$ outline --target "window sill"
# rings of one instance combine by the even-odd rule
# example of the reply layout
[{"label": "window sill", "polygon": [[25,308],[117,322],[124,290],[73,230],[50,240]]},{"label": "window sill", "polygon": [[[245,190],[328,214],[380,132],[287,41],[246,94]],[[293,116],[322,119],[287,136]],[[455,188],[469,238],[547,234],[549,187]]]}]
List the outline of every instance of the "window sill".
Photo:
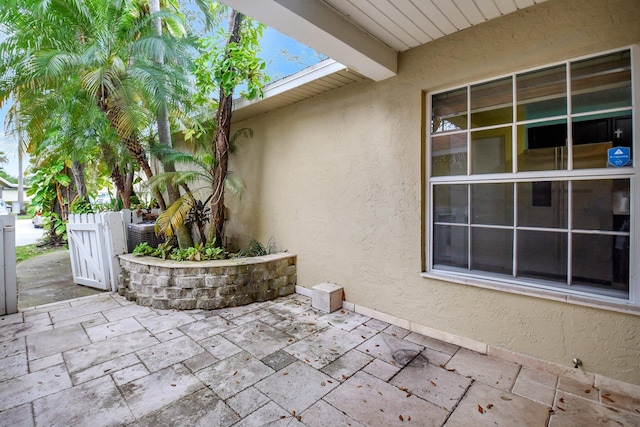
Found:
[{"label": "window sill", "polygon": [[511,293],[513,294],[545,299],[560,302],[610,311],[633,315],[640,316],[640,306],[636,306],[624,303],[598,300],[585,296],[568,294],[560,292],[545,289],[527,288],[521,286],[509,284],[505,284],[484,279],[474,278],[452,274],[446,274],[435,272],[422,272],[421,276],[427,279],[431,279],[476,287],[486,289]]}]

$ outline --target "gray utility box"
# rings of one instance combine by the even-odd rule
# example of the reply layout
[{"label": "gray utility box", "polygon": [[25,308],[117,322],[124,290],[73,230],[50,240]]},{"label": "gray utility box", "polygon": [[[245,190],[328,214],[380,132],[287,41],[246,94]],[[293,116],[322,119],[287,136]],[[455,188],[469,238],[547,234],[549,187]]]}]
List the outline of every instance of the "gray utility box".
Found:
[{"label": "gray utility box", "polygon": [[164,241],[155,235],[155,222],[151,223],[147,223],[129,224],[127,232],[128,252],[132,253],[135,247],[140,243],[145,242],[154,248]]}]

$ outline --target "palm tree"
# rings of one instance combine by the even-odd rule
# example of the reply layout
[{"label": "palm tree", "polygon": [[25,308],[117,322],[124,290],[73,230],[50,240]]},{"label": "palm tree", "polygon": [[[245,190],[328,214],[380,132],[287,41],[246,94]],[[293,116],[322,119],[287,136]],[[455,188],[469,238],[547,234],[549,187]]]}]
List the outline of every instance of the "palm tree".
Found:
[{"label": "palm tree", "polygon": [[[140,140],[140,130],[150,127],[157,106],[169,100],[177,100],[188,93],[187,79],[184,72],[188,60],[180,40],[169,36],[150,36],[148,32],[150,16],[140,13],[139,4],[132,0],[88,0],[81,2],[62,0],[43,2],[35,0],[6,0],[0,15],[9,35],[0,46],[0,103],[7,100],[10,94],[23,94],[28,91],[42,95],[71,88],[83,93],[102,111],[122,142],[149,180],[153,175],[146,152]],[[153,58],[158,51],[163,51],[166,63],[162,65],[154,63]],[[159,191],[154,195],[161,208],[165,208],[164,199]],[[164,13],[164,19],[170,19],[170,14]]]},{"label": "palm tree", "polygon": [[[201,243],[215,243],[223,245],[211,231],[207,237],[205,233],[205,223],[209,222],[209,218],[205,214],[210,212],[207,206],[215,195],[213,191],[216,177],[216,170],[219,163],[215,152],[204,136],[195,142],[194,154],[185,153],[166,146],[159,146],[155,148],[155,154],[161,159],[183,166],[182,170],[155,175],[151,182],[153,186],[162,186],[168,183],[185,188],[187,192],[166,210],[159,215],[156,225],[159,234],[171,238],[182,225],[189,221],[197,230],[197,237]],[[231,172],[227,171],[224,183],[225,189],[238,197],[242,195],[245,188],[244,183],[241,178]],[[229,152],[234,153],[237,148],[237,140],[242,137],[249,138],[253,136],[252,129],[242,128],[234,133],[229,140]],[[192,188],[194,184],[198,186]],[[200,200],[200,195],[204,200]]]}]

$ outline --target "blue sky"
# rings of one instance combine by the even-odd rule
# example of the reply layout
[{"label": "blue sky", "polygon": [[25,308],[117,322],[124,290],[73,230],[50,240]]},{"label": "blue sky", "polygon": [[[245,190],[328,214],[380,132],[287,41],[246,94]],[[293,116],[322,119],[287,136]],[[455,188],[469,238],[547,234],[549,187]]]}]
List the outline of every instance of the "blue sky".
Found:
[{"label": "blue sky", "polygon": [[[264,32],[261,42],[262,52],[260,56],[267,64],[266,71],[273,82],[293,74],[317,63],[326,58],[308,47],[282,34],[271,28],[267,28]],[[5,136],[5,117],[10,106],[7,102],[0,111],[0,150],[7,155],[9,162],[0,165],[8,174],[18,177],[17,143],[14,138]],[[28,167],[28,161],[24,161],[23,167]]]}]

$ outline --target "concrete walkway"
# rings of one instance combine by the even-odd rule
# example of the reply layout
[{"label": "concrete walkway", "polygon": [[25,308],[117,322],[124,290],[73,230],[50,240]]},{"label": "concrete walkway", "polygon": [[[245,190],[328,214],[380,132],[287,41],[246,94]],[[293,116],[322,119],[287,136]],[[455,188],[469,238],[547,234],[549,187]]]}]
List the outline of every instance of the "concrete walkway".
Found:
[{"label": "concrete walkway", "polygon": [[58,250],[53,252],[28,259],[17,264],[16,270],[18,293],[18,310],[50,303],[69,300],[76,298],[105,292],[73,283],[71,264],[68,250]]},{"label": "concrete walkway", "polygon": [[264,303],[212,311],[185,311],[159,310],[138,306],[115,294],[106,293],[28,310],[0,318],[0,426],[306,426],[310,427],[341,426],[551,426],[640,425],[640,396],[623,395],[581,382],[586,376],[561,377],[496,359],[448,344],[343,309],[328,315],[313,310],[307,297],[295,295]]}]

